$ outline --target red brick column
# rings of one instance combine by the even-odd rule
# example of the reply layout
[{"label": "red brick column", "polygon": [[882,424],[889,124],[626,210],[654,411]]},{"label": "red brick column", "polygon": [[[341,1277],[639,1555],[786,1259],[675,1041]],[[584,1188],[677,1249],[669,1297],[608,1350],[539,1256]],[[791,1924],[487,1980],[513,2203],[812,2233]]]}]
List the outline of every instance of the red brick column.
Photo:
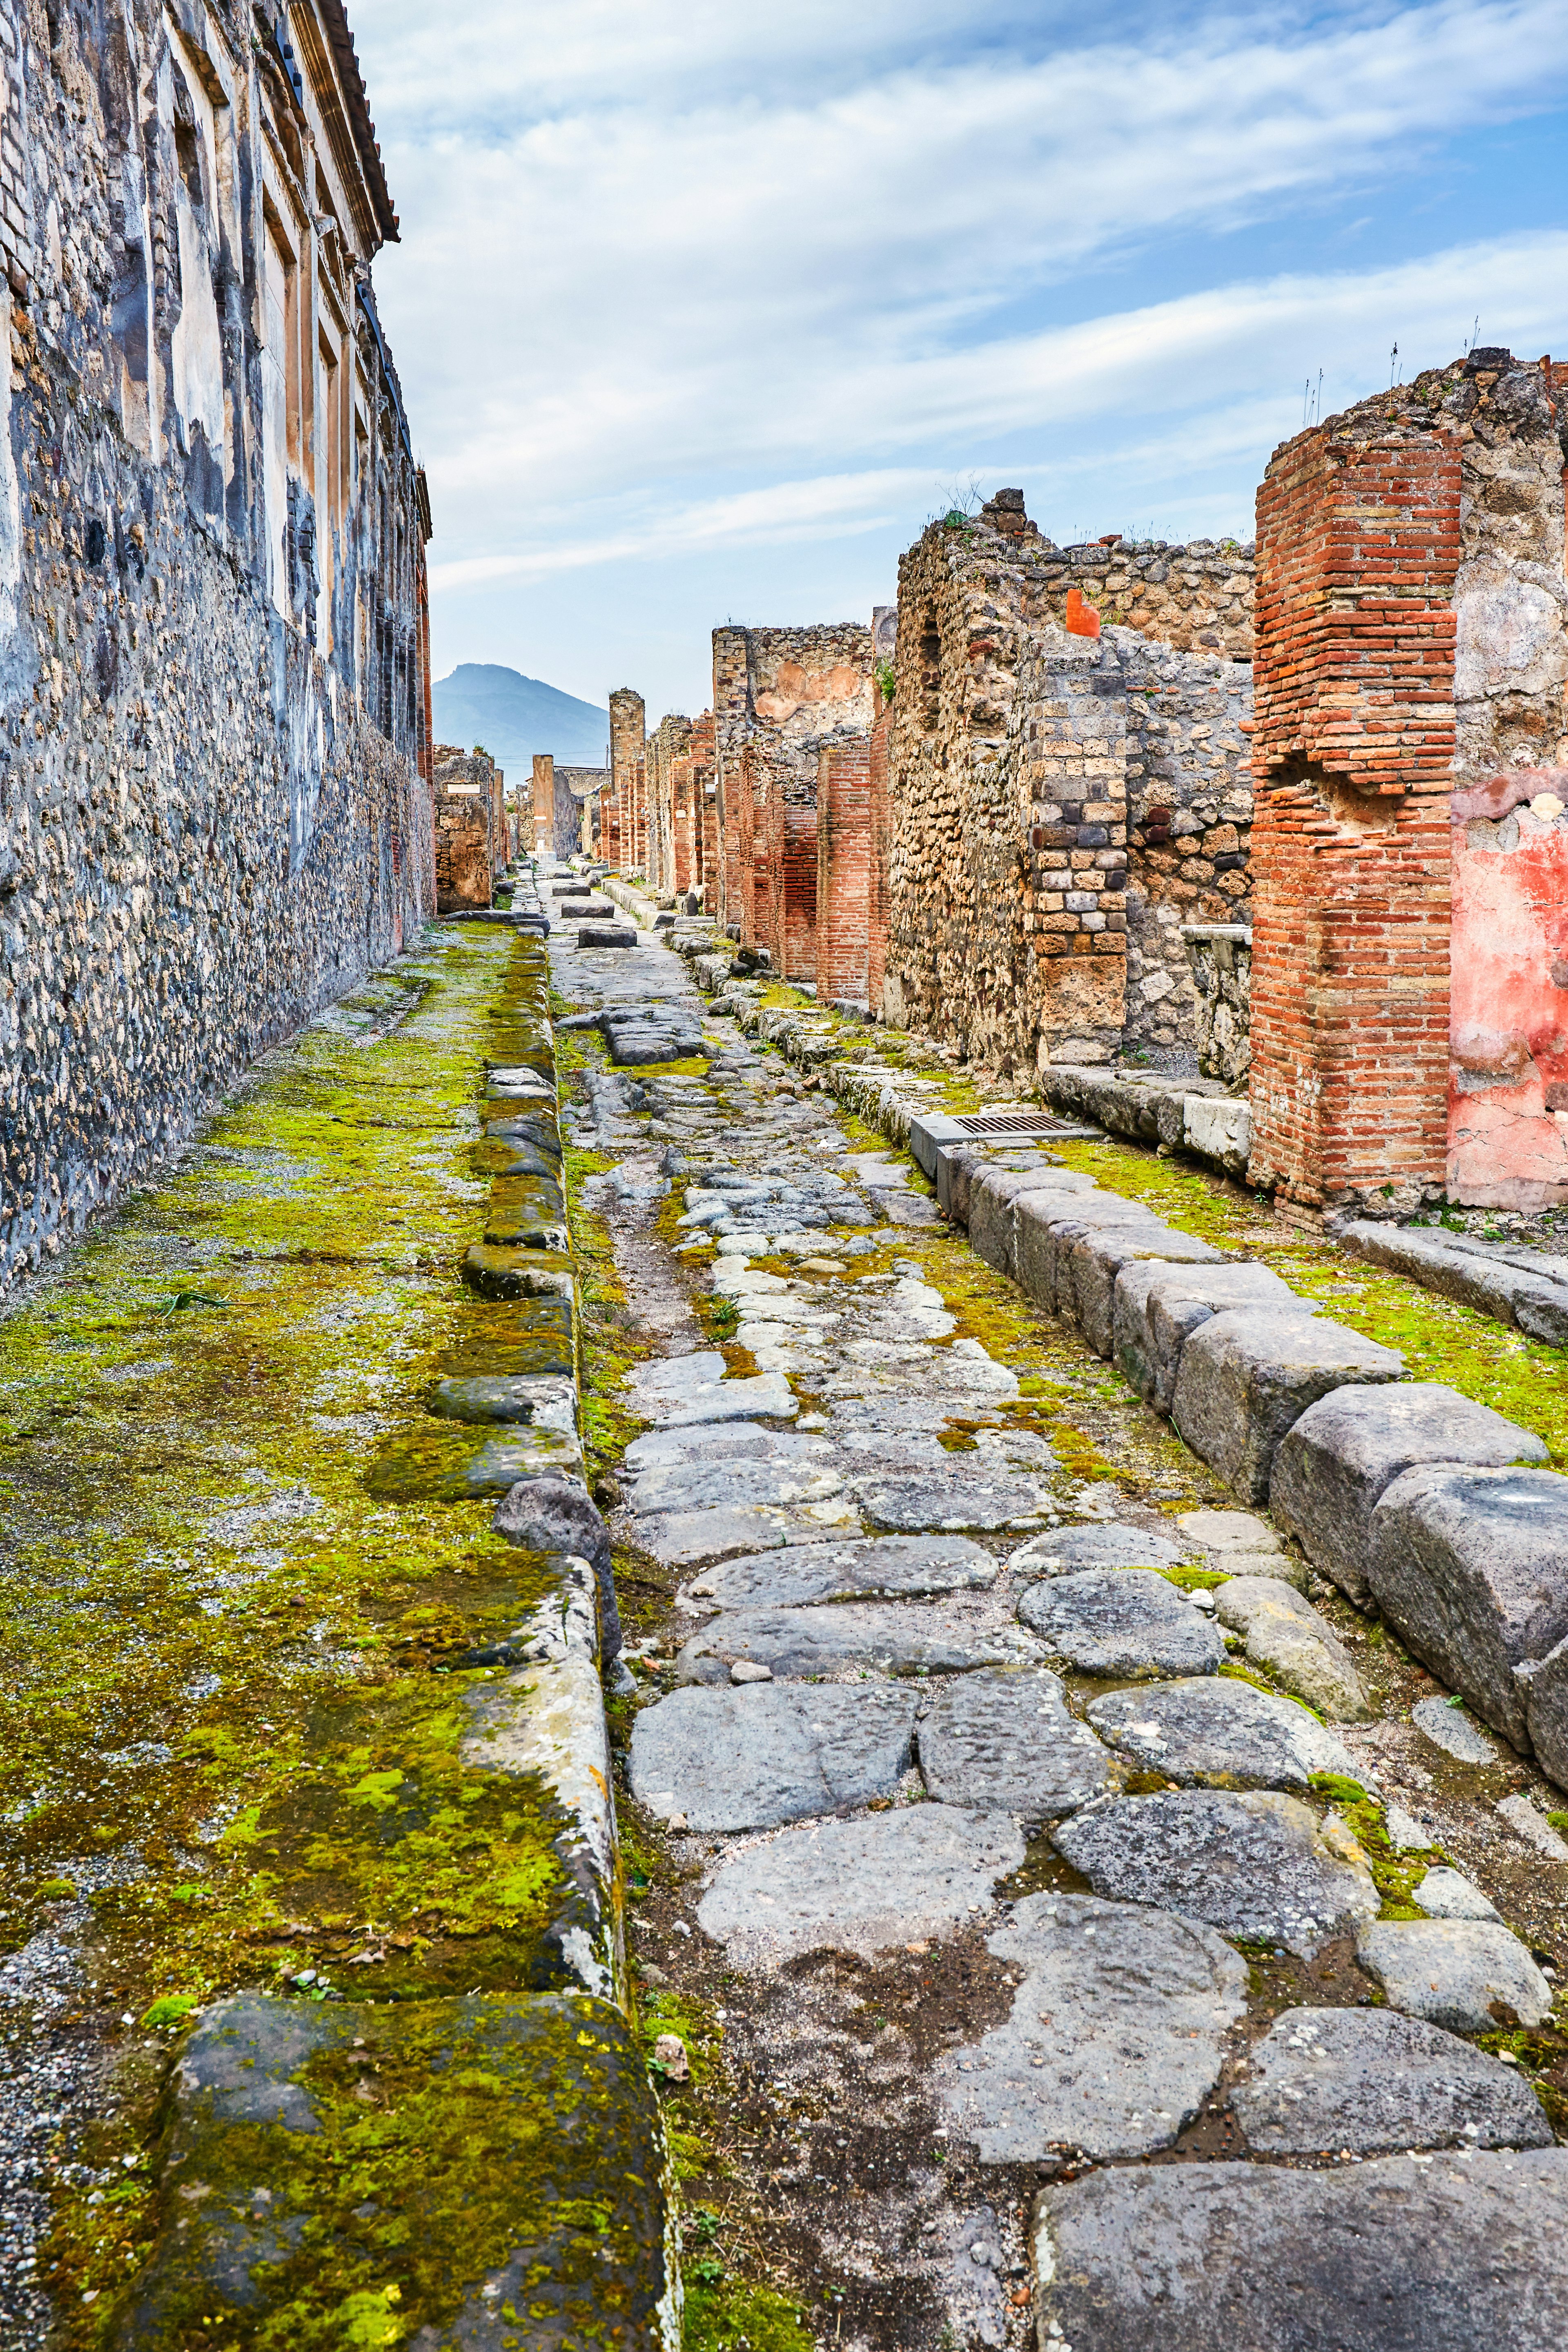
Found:
[{"label": "red brick column", "polygon": [[1393,1188],[1403,1199],[1444,1183],[1448,1057],[1449,797],[1454,743],[1454,580],[1458,560],[1460,463],[1458,438],[1371,401],[1277,451],[1258,494],[1252,1006],[1252,1179],[1308,1207]]},{"label": "red brick column", "polygon": [[881,1016],[889,937],[889,743],[894,711],[890,704],[878,715],[870,734],[868,753],[868,883],[866,959],[866,992],[874,1014]]},{"label": "red brick column", "polygon": [[814,981],[817,973],[818,856],[818,821],[816,795],[810,798],[781,799],[780,912],[781,972],[789,979]]},{"label": "red brick column", "polygon": [[816,812],[816,983],[820,1000],[868,1000],[868,950],[872,893],[870,737],[850,742],[823,745],[819,754]]},{"label": "red brick column", "polygon": [[732,842],[733,868],[730,903],[740,926],[739,944],[747,953],[755,953],[758,946],[757,850],[757,808],[752,750],[746,745],[728,772],[726,816]]}]

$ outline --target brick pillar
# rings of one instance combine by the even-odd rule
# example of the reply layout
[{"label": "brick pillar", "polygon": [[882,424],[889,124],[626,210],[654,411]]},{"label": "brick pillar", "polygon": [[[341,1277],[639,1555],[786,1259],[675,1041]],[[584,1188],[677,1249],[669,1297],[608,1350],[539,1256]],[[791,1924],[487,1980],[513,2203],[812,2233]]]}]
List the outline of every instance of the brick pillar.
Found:
[{"label": "brick pillar", "polygon": [[714,786],[715,739],[713,713],[705,710],[693,724],[691,739],[692,860],[691,885],[701,895],[705,910],[710,914],[717,909],[718,843],[717,836],[717,803]]},{"label": "brick pillar", "polygon": [[870,775],[871,738],[822,745],[819,754],[816,806],[816,983],[820,1000],[868,1001],[868,951],[873,893]]},{"label": "brick pillar", "polygon": [[737,763],[728,771],[729,794],[733,796],[733,808],[727,811],[733,837],[733,901],[740,928],[739,945],[749,953],[757,952],[759,908],[756,883],[758,858],[758,811],[752,747],[742,746]]},{"label": "brick pillar", "polygon": [[1403,1204],[1444,1183],[1449,1034],[1449,791],[1454,746],[1455,625],[1452,594],[1459,548],[1460,448],[1455,431],[1423,429],[1402,415],[1399,401],[1379,399],[1292,440],[1275,454],[1258,493],[1252,1005],[1252,1180],[1308,1208],[1390,1188]]},{"label": "brick pillar", "polygon": [[553,849],[554,774],[553,754],[536,754],[532,755],[532,813],[534,845],[541,854]]},{"label": "brick pillar", "polygon": [[647,852],[645,791],[646,774],[646,712],[643,698],[631,688],[616,689],[609,698],[610,719],[611,786],[617,804],[618,834],[616,863],[628,871],[644,866]]},{"label": "brick pillar", "polygon": [[813,773],[809,796],[796,779],[792,793],[780,794],[779,824],[779,925],[780,956],[776,968],[788,979],[814,981],[816,975],[818,833],[817,798]]},{"label": "brick pillar", "polygon": [[875,1016],[882,1016],[889,932],[889,744],[893,715],[890,704],[879,714],[873,726],[868,749],[868,884],[866,959],[866,995]]}]

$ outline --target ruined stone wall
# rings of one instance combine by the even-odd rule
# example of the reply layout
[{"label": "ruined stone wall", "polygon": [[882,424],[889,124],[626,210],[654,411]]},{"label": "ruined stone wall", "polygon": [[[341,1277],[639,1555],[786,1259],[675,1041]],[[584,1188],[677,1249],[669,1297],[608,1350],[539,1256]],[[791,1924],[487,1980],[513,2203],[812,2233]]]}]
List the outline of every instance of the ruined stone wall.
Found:
[{"label": "ruined stone wall", "polygon": [[563,858],[579,854],[592,856],[598,846],[602,796],[608,782],[608,772],[602,769],[555,766],[553,840],[554,855]]},{"label": "ruined stone wall", "polygon": [[[1244,768],[1251,673],[1244,658],[1186,650],[1202,616],[1177,601],[1143,609],[1144,631],[1105,625],[1091,608],[1066,628],[1066,589],[1090,575],[1067,567],[1026,515],[1020,491],[1000,491],[976,516],[933,523],[900,566],[894,705],[889,745],[887,934],[881,1009],[889,1021],[935,1029],[993,1066],[1021,1071],[1048,1058],[1106,1059],[1124,1051],[1178,1068],[1194,1065],[1196,1005],[1180,930],[1194,916],[1246,906],[1250,793]],[[1192,566],[1199,584],[1238,576],[1229,557]],[[1167,625],[1183,643],[1167,646],[1153,632]]]},{"label": "ruined stone wall", "polygon": [[646,711],[642,697],[630,688],[616,689],[609,697],[610,722],[611,791],[615,807],[616,847],[613,860],[624,872],[645,871],[647,840],[646,797]]},{"label": "ruined stone wall", "polygon": [[[809,979],[815,967],[816,757],[822,741],[845,730],[869,730],[872,705],[872,635],[864,625],[847,623],[799,628],[725,628],[713,632],[715,754],[724,862],[736,867],[732,887],[740,901],[743,945],[766,948],[777,971],[790,965],[790,977]],[[751,843],[752,879],[748,885],[742,832]],[[743,777],[749,779],[751,807],[742,810]]]},{"label": "ruined stone wall", "polygon": [[1194,656],[1118,628],[1110,633],[1121,661],[1127,688],[1127,782],[1129,868],[1126,903],[1128,961],[1123,1051],[1160,1066],[1184,1067],[1198,1047],[1198,1003],[1183,935],[1186,924],[1246,924],[1251,919],[1250,846],[1253,802],[1250,740],[1252,679],[1250,665],[1228,658]]},{"label": "ruined stone wall", "polygon": [[6,280],[0,310],[0,1283],[37,1262],[153,1161],[175,1148],[237,1072],[398,949],[434,907],[425,556],[429,511],[370,291],[368,262],[395,226],[356,76],[308,9],[295,86],[278,47],[253,43],[251,13],[225,0],[181,21],[141,0],[114,12],[61,0],[0,11],[6,36]]},{"label": "ruined stone wall", "polygon": [[1065,620],[1068,595],[1075,586],[1108,625],[1124,626],[1179,651],[1249,662],[1253,655],[1255,549],[1252,542],[1198,541],[1184,544],[1112,538],[1059,549],[1043,541],[1037,592],[1052,618]]},{"label": "ruined stone wall", "polygon": [[497,771],[484,752],[465,753],[454,747],[436,746],[434,809],[436,905],[441,914],[492,905],[494,878],[506,861],[505,815],[496,787]]}]

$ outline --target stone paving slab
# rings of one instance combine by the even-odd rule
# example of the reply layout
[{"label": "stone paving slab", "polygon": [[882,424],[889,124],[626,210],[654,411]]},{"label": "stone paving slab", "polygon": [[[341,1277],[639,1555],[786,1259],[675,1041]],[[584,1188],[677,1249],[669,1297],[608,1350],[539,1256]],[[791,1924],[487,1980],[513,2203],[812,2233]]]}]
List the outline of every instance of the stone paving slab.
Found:
[{"label": "stone paving slab", "polygon": [[1269,2155],[1351,2152],[1361,2156],[1469,2144],[1480,2147],[1552,2146],[1552,2126],[1529,2082],[1501,2062],[1426,2021],[1379,2010],[1292,2009],[1282,2013],[1253,2053],[1248,2077],[1233,2093],[1232,2106],[1253,2150]]},{"label": "stone paving slab", "polygon": [[762,1417],[794,1418],[799,1407],[786,1379],[779,1373],[730,1379],[725,1359],[719,1350],[700,1350],[683,1357],[664,1359],[637,1368],[627,1379],[627,1391],[637,1409],[664,1428],[736,1419]]},{"label": "stone paving slab", "polygon": [[1246,1634],[1247,1661],[1335,1721],[1368,1721],[1373,1714],[1348,1651],[1322,1615],[1286,1580],[1270,1577],[1236,1576],[1216,1589],[1215,1599],[1218,1622]]},{"label": "stone paving slab", "polygon": [[1008,1557],[1008,1570],[1048,1578],[1091,1569],[1173,1566],[1190,1555],[1190,1548],[1157,1532],[1118,1523],[1100,1524],[1053,1529],[1032,1538]]},{"label": "stone paving slab", "polygon": [[635,1798],[666,1822],[682,1816],[694,1831],[758,1830],[892,1794],[911,1762],[916,1698],[913,1691],[883,1682],[807,1688],[774,1683],[753,1683],[723,1690],[679,1690],[641,1710],[632,1728],[631,1780]]},{"label": "stone paving slab", "polygon": [[917,1940],[951,1935],[992,1903],[997,1884],[1021,1865],[1026,1852],[1022,1831],[1012,1817],[926,1803],[853,1820],[799,1825],[719,1866],[696,1915],[704,1932],[724,1945],[731,1963],[744,1969],[772,1968],[796,1955],[820,1948],[848,1950],[868,1957]]},{"label": "stone paving slab", "polygon": [[1427,1466],[1407,1470],[1388,1486],[1373,1513],[1373,1546],[1367,1576],[1379,1607],[1412,1651],[1450,1688],[1462,1694],[1482,1717],[1521,1752],[1530,1745],[1525,1700],[1512,1669],[1525,1660],[1543,1658],[1568,1633],[1568,1479],[1548,1471],[1510,1468],[1478,1469]]},{"label": "stone paving slab", "polygon": [[650,1515],[637,1521],[637,1542],[662,1565],[679,1568],[769,1548],[804,1545],[858,1525],[858,1517],[850,1507],[837,1498],[800,1510],[773,1506],[726,1507]]},{"label": "stone paving slab", "polygon": [[1134,1569],[1090,1570],[1048,1579],[1028,1588],[1018,1603],[1018,1617],[1039,1636],[1046,1649],[1082,1673],[1109,1678],[1206,1674],[1215,1672],[1226,1654],[1223,1637],[1206,1617],[1157,1570]]},{"label": "stone paving slab", "polygon": [[1064,2146],[1102,2159],[1142,2156],[1172,2145],[1219,2079],[1226,2032],[1247,2011],[1247,1973],[1245,1962],[1214,1929],[1168,1912],[1059,1893],[1044,1893],[1020,1901],[1009,1924],[987,1939],[993,1955],[1020,1964],[1026,1972],[1006,2023],[936,2063],[933,2081],[952,2129],[976,2142],[982,2163],[1037,2163]]},{"label": "stone paving slab", "polygon": [[1307,1313],[1247,1307],[1215,1314],[1189,1335],[1183,1348],[1173,1396],[1172,1417],[1184,1440],[1247,1503],[1267,1501],[1275,1448],[1300,1414],[1323,1393],[1352,1381],[1384,1383],[1403,1377],[1404,1357],[1330,1319]]},{"label": "stone paving slab", "polygon": [[1309,1958],[1331,1937],[1375,1918],[1380,1905],[1364,1856],[1348,1832],[1331,1815],[1321,1825],[1308,1807],[1288,1795],[1261,1791],[1237,1794],[1183,1790],[1110,1801],[1076,1815],[1051,1832],[1059,1853],[1104,1897],[1151,1904],[1203,1920],[1237,1938],[1281,1944]]},{"label": "stone paving slab", "polygon": [[1488,1467],[1515,1463],[1543,1464],[1549,1452],[1541,1437],[1440,1383],[1411,1382],[1375,1388],[1353,1385],[1336,1390],[1309,1407],[1280,1443],[1276,1457],[1269,1496],[1272,1514],[1285,1534],[1295,1537],[1314,1566],[1358,1603],[1368,1598],[1367,1565],[1373,1547],[1373,1512],[1393,1480],[1415,1465],[1445,1464]]},{"label": "stone paving slab", "polygon": [[742,1455],[652,1465],[636,1476],[626,1494],[626,1507],[640,1520],[675,1512],[686,1517],[696,1512],[743,1510],[751,1507],[824,1501],[840,1493],[845,1481],[833,1453],[792,1456],[787,1454],[754,1454],[749,1451]]},{"label": "stone paving slab", "polygon": [[931,1797],[947,1803],[1013,1812],[1026,1822],[1058,1818],[1103,1792],[1112,1774],[1110,1759],[1091,1730],[1069,1714],[1060,1679],[1044,1669],[1016,1671],[984,1669],[962,1675],[938,1693],[919,1722],[917,1739],[920,1769]]},{"label": "stone paving slab", "polygon": [[1392,2006],[1458,2032],[1485,2033],[1513,2021],[1533,2027],[1550,2011],[1552,1990],[1524,1944],[1505,1927],[1484,1920],[1446,1918],[1417,1921],[1373,1920],[1358,1933],[1357,1954],[1362,1966],[1382,1984]]},{"label": "stone paving slab", "polygon": [[765,1666],[779,1679],[799,1680],[858,1668],[891,1675],[967,1673],[971,1668],[1036,1659],[1038,1646],[1007,1624],[982,1631],[938,1606],[910,1602],[885,1605],[875,1602],[742,1611],[715,1616],[680,1651],[674,1668],[677,1682],[720,1682],[740,1660]]},{"label": "stone paving slab", "polygon": [[1218,1675],[1114,1692],[1090,1703],[1088,1719],[1103,1740],[1181,1785],[1234,1789],[1272,1789],[1306,1794],[1312,1773],[1324,1772],[1359,1779],[1362,1769],[1344,1745],[1296,1701]]},{"label": "stone paving slab", "polygon": [[1224,2163],[1105,2170],[1043,2192],[1035,2241],[1041,2352],[1557,2352],[1568,2336],[1568,2270],[1557,2252],[1568,2236],[1568,2147],[1415,2159],[1404,2155],[1321,2171]]},{"label": "stone paving slab", "polygon": [[999,1574],[999,1561],[972,1539],[960,1535],[920,1535],[825,1542],[742,1557],[704,1572],[686,1588],[692,1598],[709,1598],[724,1610],[798,1608],[818,1603],[910,1597],[989,1587]]},{"label": "stone paving slab", "polygon": [[1500,1916],[1492,1904],[1460,1873],[1446,1865],[1429,1869],[1420,1882],[1412,1888],[1412,1900],[1431,1917],[1441,1918],[1498,1920]]},{"label": "stone paving slab", "polygon": [[963,1529],[995,1530],[1037,1515],[1048,1500],[1048,1489],[1024,1475],[999,1477],[957,1468],[945,1472],[933,1469],[890,1476],[861,1475],[855,1480],[855,1491],[867,1520],[874,1527],[900,1531]]}]

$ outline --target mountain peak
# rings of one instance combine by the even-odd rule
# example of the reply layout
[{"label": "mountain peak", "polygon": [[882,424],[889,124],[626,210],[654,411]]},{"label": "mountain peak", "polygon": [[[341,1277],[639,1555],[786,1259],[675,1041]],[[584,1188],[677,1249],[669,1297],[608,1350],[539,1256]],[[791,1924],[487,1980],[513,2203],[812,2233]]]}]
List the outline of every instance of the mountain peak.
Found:
[{"label": "mountain peak", "polygon": [[608,711],[501,664],[463,663],[431,687],[435,739],[468,747],[479,743],[516,782],[527,775],[533,754],[551,752],[561,764],[598,767],[605,761],[609,730]]}]

